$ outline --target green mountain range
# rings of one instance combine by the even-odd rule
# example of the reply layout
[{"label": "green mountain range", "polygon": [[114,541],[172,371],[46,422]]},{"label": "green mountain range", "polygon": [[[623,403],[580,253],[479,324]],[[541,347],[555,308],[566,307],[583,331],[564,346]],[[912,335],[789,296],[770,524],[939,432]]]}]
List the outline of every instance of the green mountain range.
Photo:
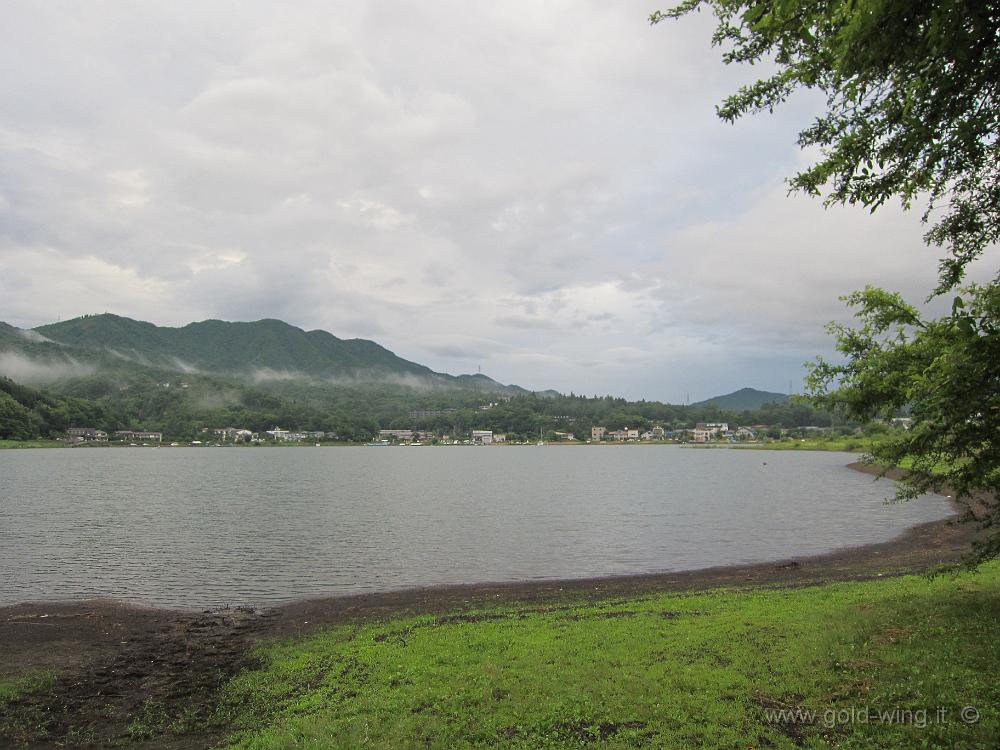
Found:
[{"label": "green mountain range", "polygon": [[239,324],[211,320],[172,329],[105,313],[25,330],[0,323],[0,438],[63,437],[67,426],[90,426],[110,432],[123,429],[157,431],[178,440],[204,440],[204,431],[233,425],[259,432],[278,426],[334,434],[349,442],[368,441],[384,429],[422,429],[438,434],[463,435],[472,429],[489,429],[534,440],[539,435],[571,430],[578,435],[589,435],[592,426],[689,428],[699,421],[742,420],[741,412],[764,406],[749,423],[791,426],[830,424],[828,417],[804,405],[787,402],[786,395],[746,389],[687,407],[652,401],[630,402],[623,398],[562,395],[552,391],[534,392],[498,383],[482,374],[451,376],[399,357],[373,341],[345,340],[322,331],[308,332],[274,319]]},{"label": "green mountain range", "polygon": [[785,404],[790,398],[787,394],[757,390],[752,388],[743,388],[731,393],[714,397],[692,404],[692,406],[706,406],[713,404],[720,409],[731,411],[758,410],[767,403]]},{"label": "green mountain range", "polygon": [[278,320],[266,319],[253,322],[200,321],[174,329],[111,314],[85,316],[24,331],[0,322],[0,347],[19,351],[51,366],[69,362],[103,367],[124,363],[160,371],[227,375],[260,381],[305,378],[330,381],[385,382],[423,386],[449,387],[511,394],[526,393],[525,388],[503,385],[481,374],[452,376],[402,358],[371,340],[342,339],[322,330],[306,331]]},{"label": "green mountain range", "polygon": [[[99,372],[127,370],[155,377],[165,373],[211,376],[254,382],[310,381],[316,384],[388,384],[421,389],[456,390],[515,395],[529,393],[517,385],[504,385],[484,375],[448,375],[400,357],[375,342],[363,339],[343,339],[323,330],[306,331],[279,320],[265,319],[253,322],[200,321],[180,327],[164,327],[105,312],[23,330],[0,321],[0,372],[25,382]],[[691,406],[715,405],[719,409],[732,411],[755,410],[769,403],[785,404],[788,395],[745,388],[701,401]],[[557,395],[553,390],[538,395]]]}]

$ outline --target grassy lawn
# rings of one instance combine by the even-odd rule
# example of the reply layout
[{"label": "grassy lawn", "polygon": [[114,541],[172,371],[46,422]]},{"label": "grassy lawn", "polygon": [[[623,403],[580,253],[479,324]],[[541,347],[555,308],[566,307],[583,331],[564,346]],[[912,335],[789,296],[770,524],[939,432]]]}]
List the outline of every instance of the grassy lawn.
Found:
[{"label": "grassy lawn", "polygon": [[852,437],[786,439],[778,441],[748,444],[734,444],[734,447],[744,449],[767,450],[798,450],[855,452],[860,453],[867,451],[871,445],[871,439],[863,436],[854,436]]},{"label": "grassy lawn", "polygon": [[0,439],[0,449],[38,448],[51,448],[66,447],[65,443],[53,440],[18,440]]},{"label": "grassy lawn", "polygon": [[[540,607],[502,607],[439,617],[420,616],[367,625],[342,626],[302,640],[272,645],[260,651],[261,668],[243,673],[228,685],[216,719],[236,730],[229,740],[232,748],[466,748],[692,747],[741,748],[846,747],[851,748],[996,748],[1000,733],[1000,565],[994,562],[973,573],[934,578],[910,577],[798,589],[667,594],[595,605],[572,601]],[[962,723],[959,712],[972,705],[980,712],[977,723]],[[867,712],[889,712],[880,719]]]}]

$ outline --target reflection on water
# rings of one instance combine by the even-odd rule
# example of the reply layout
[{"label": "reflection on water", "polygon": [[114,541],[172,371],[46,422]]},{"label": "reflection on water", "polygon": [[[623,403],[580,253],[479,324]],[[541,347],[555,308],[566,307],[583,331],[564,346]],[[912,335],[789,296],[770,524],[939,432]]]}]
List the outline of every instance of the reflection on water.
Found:
[{"label": "reflection on water", "polygon": [[684,569],[776,559],[885,540],[910,526],[949,515],[945,501],[935,496],[904,504],[884,504],[893,485],[846,469],[846,454],[699,450],[668,446],[525,447],[225,449],[97,449],[0,451],[0,602],[103,596],[172,607],[281,602],[308,597],[447,583],[589,576]]}]

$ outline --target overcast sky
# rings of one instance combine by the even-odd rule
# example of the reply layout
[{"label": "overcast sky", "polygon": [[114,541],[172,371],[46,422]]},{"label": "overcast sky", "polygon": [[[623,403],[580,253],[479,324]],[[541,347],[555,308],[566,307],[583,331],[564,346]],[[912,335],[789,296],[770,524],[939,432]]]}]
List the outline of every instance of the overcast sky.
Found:
[{"label": "overcast sky", "polygon": [[865,210],[823,209],[817,200],[787,196],[783,179],[808,162],[794,137],[822,102],[803,94],[778,113],[727,126],[715,117],[714,104],[762,70],[726,68],[709,44],[712,22],[707,13],[650,28],[646,18],[659,5],[640,2],[203,2],[46,2],[7,0],[0,34],[0,319],[23,328],[104,310],[169,326],[204,319],[249,320],[270,317],[344,337],[370,337],[401,355],[443,372],[481,372],[528,387],[684,402],[748,386],[780,391],[801,383],[804,361],[831,349],[823,324],[846,315],[838,296],[874,282],[922,299],[935,283],[937,253],[922,246],[919,216],[890,207],[871,217]]}]

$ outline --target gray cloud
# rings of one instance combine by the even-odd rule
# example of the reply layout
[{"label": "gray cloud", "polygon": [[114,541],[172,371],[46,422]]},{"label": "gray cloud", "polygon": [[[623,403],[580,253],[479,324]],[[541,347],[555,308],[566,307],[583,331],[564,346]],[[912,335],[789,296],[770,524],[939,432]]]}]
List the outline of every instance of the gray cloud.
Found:
[{"label": "gray cloud", "polygon": [[423,347],[429,352],[439,357],[461,360],[482,360],[486,356],[483,352],[467,349],[460,346],[447,345],[428,345]]},{"label": "gray cloud", "polygon": [[533,318],[513,316],[499,316],[492,321],[497,325],[517,329],[544,330],[554,330],[559,327],[557,323],[551,320],[540,318]]},{"label": "gray cloud", "polygon": [[366,336],[436,370],[461,371],[473,361],[498,380],[528,386],[678,400],[751,385],[778,391],[802,375],[801,362],[830,347],[821,325],[845,314],[836,297],[871,280],[921,296],[932,286],[936,254],[922,247],[916,215],[823,209],[813,201],[786,198],[782,179],[801,163],[793,137],[818,106],[811,96],[798,97],[781,114],[728,127],[715,120],[714,104],[748,76],[719,64],[708,14],[650,29],[644,3],[578,3],[571,8],[530,2],[401,4],[307,2],[290,5],[223,3],[8,4],[0,39],[0,244],[0,318],[24,327],[105,309],[167,325],[211,317],[248,321],[271,316],[345,337]]}]

